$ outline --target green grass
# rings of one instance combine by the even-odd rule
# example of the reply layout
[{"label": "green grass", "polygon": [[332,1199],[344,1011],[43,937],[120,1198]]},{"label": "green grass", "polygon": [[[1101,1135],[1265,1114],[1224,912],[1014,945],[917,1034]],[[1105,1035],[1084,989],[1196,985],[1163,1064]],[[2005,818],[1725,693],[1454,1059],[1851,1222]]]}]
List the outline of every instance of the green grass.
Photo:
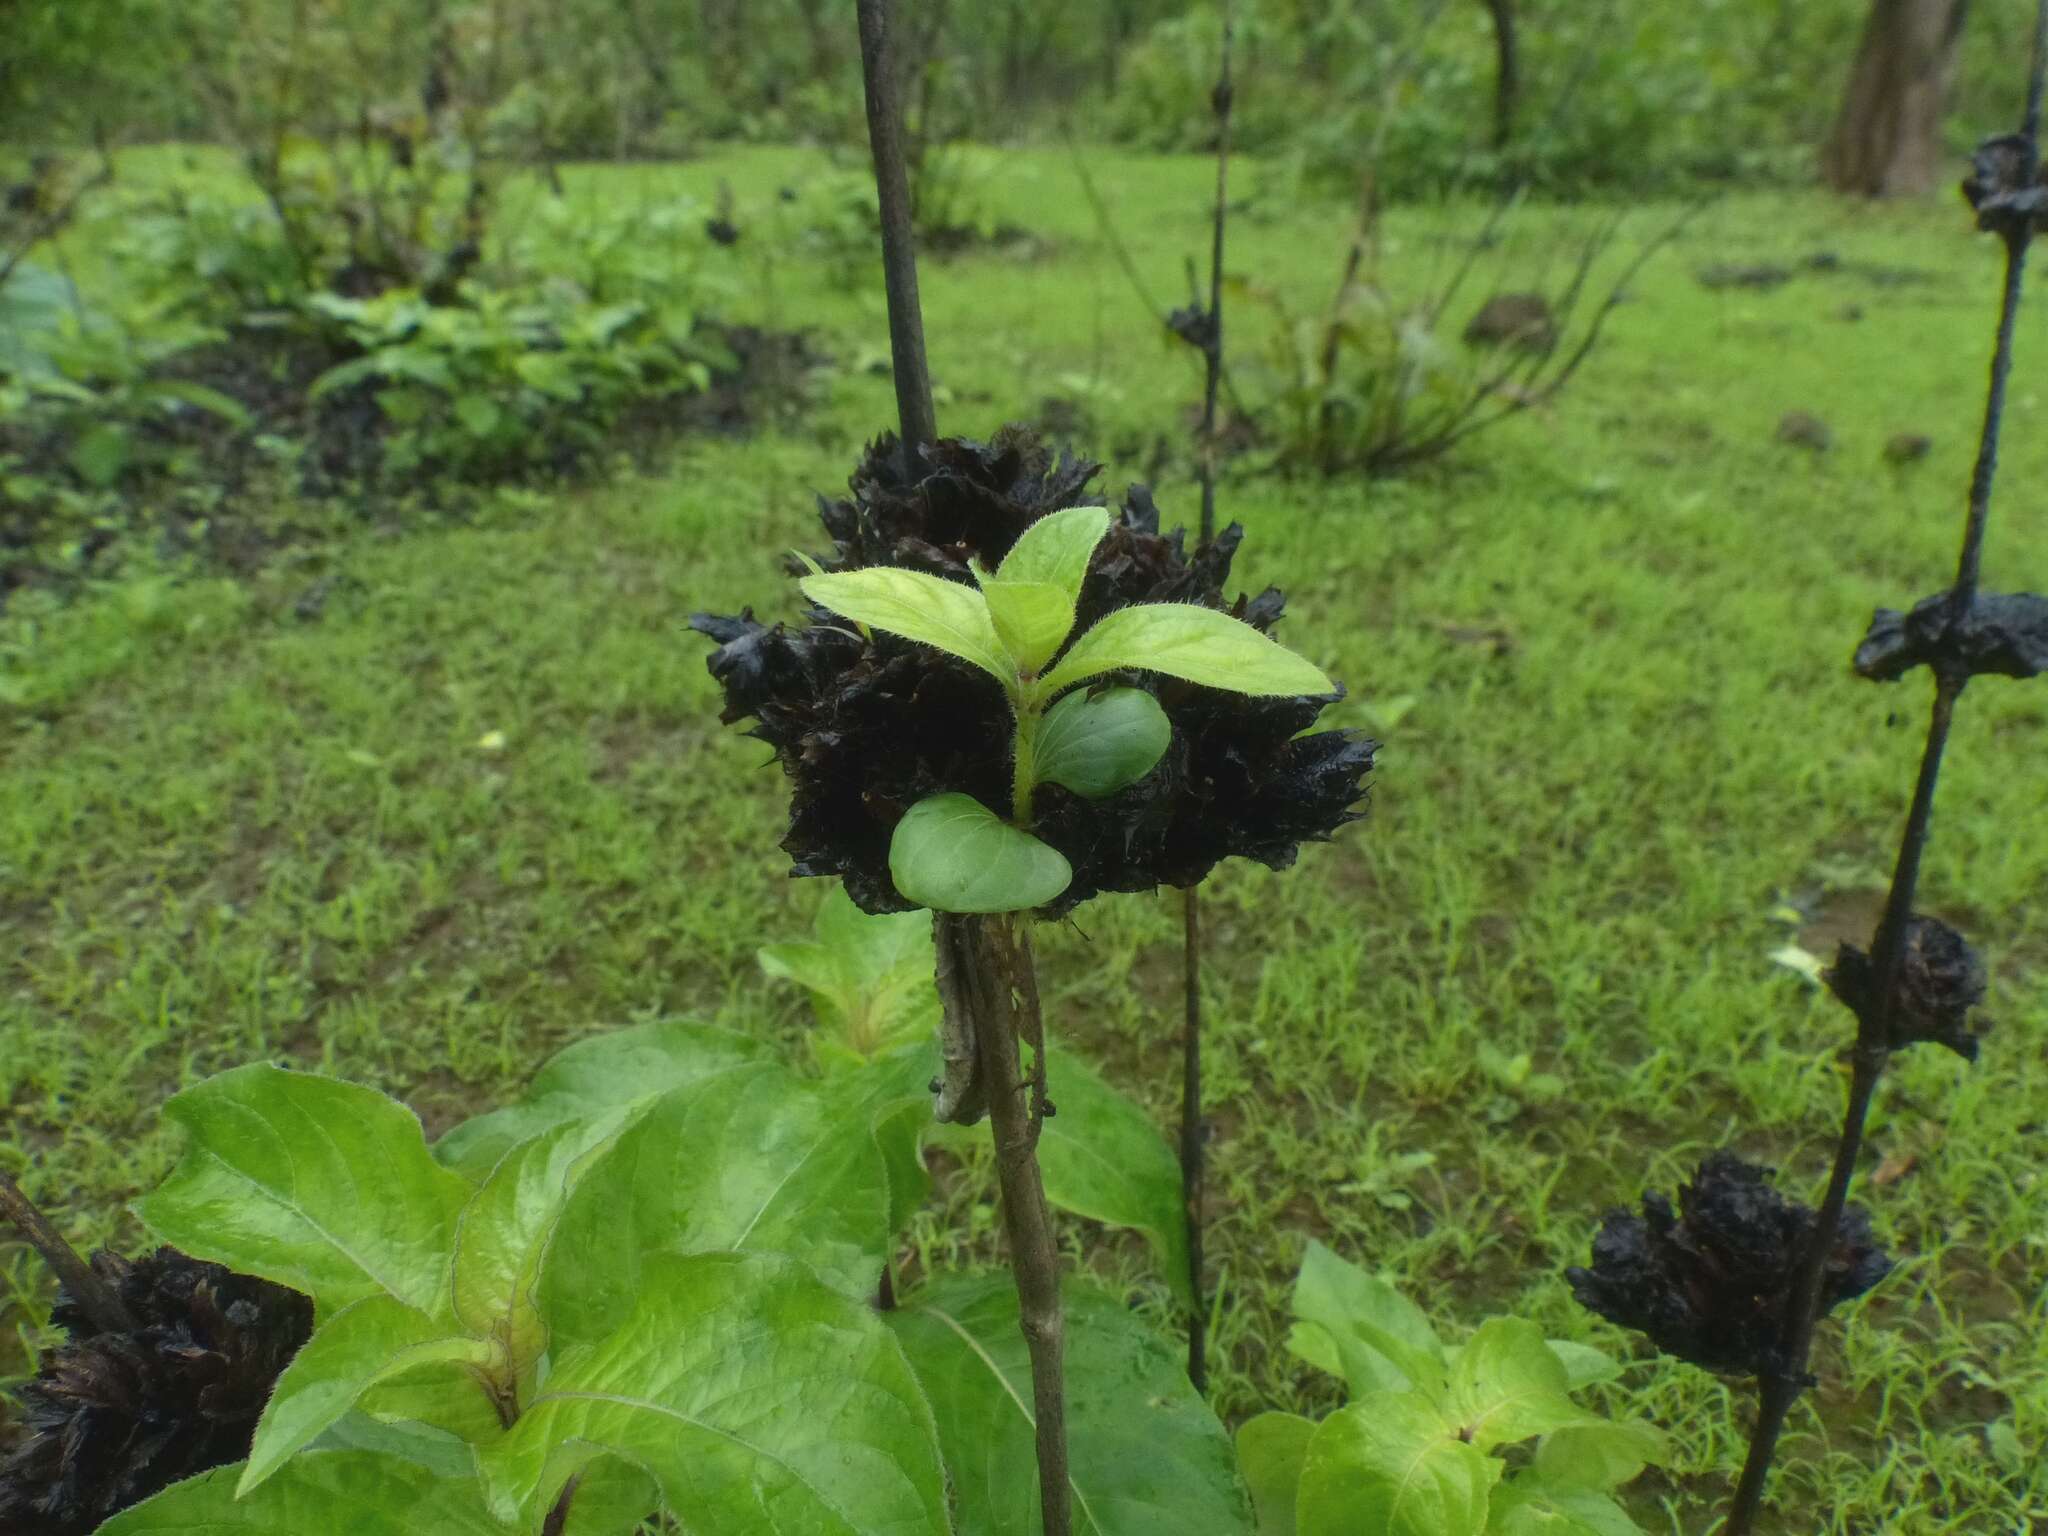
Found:
[{"label": "green grass", "polygon": [[[1454,1327],[1511,1306],[1559,1333],[1631,1346],[1574,1308],[1563,1280],[1605,1208],[1679,1181],[1707,1147],[1732,1144],[1817,1193],[1840,1105],[1847,1016],[1768,956],[1795,933],[1771,916],[1785,894],[1815,897],[1853,938],[1886,874],[1922,736],[1927,686],[1857,683],[1846,664],[1873,606],[1925,596],[1951,571],[1992,319],[1995,253],[1948,204],[1867,210],[1808,197],[1719,203],[1643,276],[1578,385],[1431,472],[1388,484],[1233,478],[1221,506],[1251,529],[1238,578],[1290,592],[1286,638],[1351,685],[1343,723],[1391,722],[1369,819],[1284,874],[1231,868],[1210,887],[1214,1257],[1222,1280],[1217,1406],[1233,1420],[1268,1404],[1322,1410],[1334,1391],[1284,1351],[1288,1283],[1308,1235],[1389,1274]],[[781,782],[759,745],[720,728],[691,609],[792,611],[779,552],[817,542],[810,492],[835,488],[892,409],[888,379],[847,366],[798,433],[679,445],[670,464],[573,494],[503,497],[488,517],[302,544],[244,585],[143,577],[66,610],[5,618],[0,659],[40,704],[0,719],[0,1157],[85,1242],[136,1240],[122,1206],[168,1165],[156,1107],[183,1082],[250,1058],[306,1062],[405,1094],[435,1129],[508,1093],[544,1054],[594,1028],[681,1012],[797,1039],[800,1004],[758,978],[755,945],[805,930],[818,891],[784,877]],[[2048,1436],[2048,1193],[2034,1160],[2048,1097],[2048,830],[2040,769],[2048,690],[1986,680],[1964,701],[1944,783],[1922,905],[1964,924],[1995,966],[1983,1065],[1924,1050],[1901,1061],[1874,1117],[1868,1167],[1912,1168],[1870,1198],[1901,1269],[1824,1335],[1819,1390],[1796,1414],[1778,1491],[1784,1532],[2016,1532],[2048,1521],[2048,1478],[2000,1465],[1984,1431],[2009,1418],[2027,1449]],[[1085,398],[1117,492],[1163,438],[1174,452],[1158,492],[1170,518],[1194,517],[1181,414],[1197,392],[1191,357],[1157,342],[1057,153],[991,162],[983,193],[1046,248],[926,265],[924,287],[943,427],[981,435],[1054,395]],[[1178,1092],[1178,899],[1101,899],[1041,942],[1049,1017],[1171,1123]],[[728,278],[742,314],[815,328],[848,366],[884,347],[879,285],[848,286],[774,236],[778,186],[816,173],[812,155],[757,150],[684,166],[572,172],[573,196],[623,198],[733,183],[748,233]],[[1643,1485],[1653,1529],[1709,1531],[1741,1450],[1741,1399],[1700,1371],[1643,1357],[1627,1385],[1680,1447],[1674,1476]],[[2025,315],[2004,484],[1986,563],[1994,587],[2048,585],[2046,308]],[[1245,169],[1231,268],[1312,313],[1336,276],[1348,214]],[[1151,287],[1177,303],[1184,256],[1204,248],[1206,163],[1098,157],[1097,174]],[[1926,270],[1924,284],[1809,274],[1773,292],[1704,290],[1691,273],[1711,261],[1794,260],[1823,247],[1851,262]],[[992,1248],[989,1182],[966,1169],[915,1238],[931,1260]],[[1450,260],[1440,237],[1478,220],[1450,210],[1395,216],[1388,263],[1408,281]],[[1538,210],[1470,296],[1543,264],[1590,215]],[[1819,459],[1773,441],[1778,416],[1798,407],[1832,422],[1838,446]],[[1164,1291],[1132,1243],[1090,1249],[1164,1320]],[[1508,1092],[1482,1062],[1487,1047],[1562,1079],[1559,1097]],[[1902,474],[1880,462],[1883,441],[1908,428],[1935,437],[1931,459]],[[1231,339],[1249,393],[1266,317],[1241,306]],[[294,615],[298,596],[323,580],[332,594],[315,622]]]}]

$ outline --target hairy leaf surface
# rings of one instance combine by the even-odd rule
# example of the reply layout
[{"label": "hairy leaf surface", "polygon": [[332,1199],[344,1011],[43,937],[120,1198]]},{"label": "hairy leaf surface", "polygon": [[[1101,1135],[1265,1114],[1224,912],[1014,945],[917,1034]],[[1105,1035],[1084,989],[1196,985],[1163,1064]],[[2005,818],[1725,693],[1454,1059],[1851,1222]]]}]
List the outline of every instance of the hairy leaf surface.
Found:
[{"label": "hairy leaf surface", "polygon": [[1336,686],[1319,668],[1245,623],[1222,612],[1192,604],[1141,604],[1111,613],[1090,628],[1040,682],[1042,697],[1111,670],[1148,670],[1236,693],[1271,696],[1315,696],[1336,693]]}]

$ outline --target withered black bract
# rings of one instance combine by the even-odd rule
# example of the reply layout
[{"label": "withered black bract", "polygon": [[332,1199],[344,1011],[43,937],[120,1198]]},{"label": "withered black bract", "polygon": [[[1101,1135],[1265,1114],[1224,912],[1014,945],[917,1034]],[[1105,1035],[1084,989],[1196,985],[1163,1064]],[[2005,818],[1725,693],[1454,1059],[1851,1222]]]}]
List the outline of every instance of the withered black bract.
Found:
[{"label": "withered black bract", "polygon": [[1853,660],[1858,674],[1873,681],[1897,681],[1918,666],[1929,665],[1940,675],[1963,677],[1994,674],[2024,680],[2048,672],[2048,598],[2029,593],[2011,594],[1980,593],[1958,614],[1951,593],[1943,592],[1921,601],[1908,613],[1878,608]]},{"label": "withered black bract", "polygon": [[[1591,1267],[1570,1269],[1566,1275],[1579,1302],[1609,1321],[1644,1333],[1662,1350],[1713,1371],[1773,1375],[1780,1371],[1780,1332],[1802,1253],[1817,1217],[1815,1211],[1785,1198],[1768,1181],[1770,1171],[1719,1151],[1702,1162],[1691,1184],[1681,1187],[1677,1211],[1662,1193],[1646,1193],[1640,1217],[1622,1210],[1611,1213],[1594,1241]],[[1871,1233],[1868,1214],[1859,1207],[1846,1209],[1824,1271],[1822,1311],[1869,1291],[1892,1267]]]},{"label": "withered black bract", "polygon": [[[1979,1054],[1980,1038],[1965,1028],[1969,1013],[1982,1002],[1989,984],[1982,958],[1958,931],[1938,919],[1917,914],[1908,921],[1903,957],[1885,1043],[1895,1049],[1918,1043],[1938,1043],[1973,1063]],[[1844,943],[1825,978],[1832,992],[1860,1019],[1875,1023],[1879,1016],[1878,980],[1872,958],[1857,946]]]},{"label": "withered black bract", "polygon": [[[753,720],[752,733],[772,746],[793,787],[790,829],[783,843],[798,875],[840,875],[853,899],[870,913],[906,910],[887,869],[894,824],[916,802],[940,792],[966,792],[994,809],[1008,806],[1012,718],[1000,686],[971,667],[930,648],[877,633],[870,641],[815,608],[801,630],[753,618],[694,615],[692,626],[719,643],[708,665],[725,692],[725,721]],[[1050,784],[1037,789],[1033,831],[1070,860],[1075,879],[1051,910],[1062,913],[1100,893],[1195,885],[1224,857],[1250,857],[1277,869],[1292,863],[1302,842],[1326,838],[1360,815],[1376,744],[1349,730],[1303,735],[1331,700],[1251,698],[1148,675],[1126,679],[1155,693],[1174,727],[1164,760],[1141,782],[1103,801],[1088,801]],[[993,569],[1033,520],[1068,507],[1101,503],[1089,490],[1101,466],[1050,450],[1025,429],[1007,428],[988,444],[950,438],[922,449],[912,470],[893,436],[872,444],[852,478],[850,497],[819,504],[834,547],[819,563],[832,571],[888,564],[966,583],[971,559]],[[1160,601],[1203,603],[1270,631],[1284,608],[1276,589],[1228,602],[1223,591],[1243,532],[1235,525],[1190,555],[1181,531],[1164,535],[1150,492],[1134,486],[1093,558],[1080,601],[1076,635],[1117,607]]]},{"label": "withered black bract", "polygon": [[278,1376],[312,1332],[313,1305],[297,1292],[162,1248],[134,1262],[106,1252],[94,1255],[93,1268],[114,1288],[139,1325],[135,1332],[101,1333],[64,1299],[52,1314],[70,1340],[45,1356],[37,1376],[20,1391],[23,1439],[0,1466],[0,1536],[82,1536],[118,1512],[183,1479],[247,1457],[254,1430]]}]

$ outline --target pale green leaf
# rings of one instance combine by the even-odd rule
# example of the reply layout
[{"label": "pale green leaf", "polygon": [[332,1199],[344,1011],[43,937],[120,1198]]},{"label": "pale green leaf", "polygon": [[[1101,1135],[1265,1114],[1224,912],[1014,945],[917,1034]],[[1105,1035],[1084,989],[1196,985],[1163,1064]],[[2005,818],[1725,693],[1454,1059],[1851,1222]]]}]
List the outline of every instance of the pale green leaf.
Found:
[{"label": "pale green leaf", "polygon": [[[1181,1344],[1155,1335],[1118,1300],[1077,1283],[1064,1292],[1070,1467],[1076,1536],[1246,1536],[1250,1515],[1232,1468],[1231,1443],[1219,1422],[1188,1384]],[[1012,1278],[1001,1271],[940,1280],[887,1315],[933,1405],[956,1498],[957,1536],[1036,1536],[1043,1529],[1034,1466],[1031,1375]]]},{"label": "pale green leaf", "polygon": [[1487,1526],[1490,1488],[1502,1471],[1502,1463],[1459,1439],[1454,1426],[1415,1393],[1368,1392],[1321,1424],[1307,1450],[1297,1505],[1298,1536],[1482,1536]]},{"label": "pale green leaf", "polygon": [[922,1043],[899,1046],[847,1070],[830,1074],[820,1086],[829,1114],[867,1125],[885,1169],[889,1193],[887,1229],[892,1236],[905,1230],[930,1191],[931,1179],[923,1160],[923,1142],[932,1125],[933,1096],[929,1087],[935,1064],[936,1051],[928,1034]]},{"label": "pale green leaf", "polygon": [[1545,1482],[1554,1487],[1605,1490],[1618,1487],[1639,1475],[1647,1466],[1665,1464],[1670,1452],[1664,1436],[1649,1424],[1631,1421],[1590,1420],[1562,1427],[1546,1435],[1538,1444],[1534,1466]]},{"label": "pale green leaf", "polygon": [[432,1150],[441,1162],[479,1183],[510,1149],[563,1122],[632,1103],[768,1057],[771,1049],[762,1041],[733,1032],[677,1019],[600,1034],[569,1046],[543,1065],[517,1103],[465,1122],[446,1133]]},{"label": "pale green leaf", "polygon": [[999,566],[996,575],[1001,582],[1047,584],[1066,594],[1070,624],[1074,605],[1080,596],[1092,554],[1110,529],[1110,515],[1106,508],[1076,507],[1049,514],[1028,525]]},{"label": "pale green leaf", "polygon": [[898,892],[907,900],[936,911],[959,913],[993,913],[1027,910],[1054,900],[1072,881],[1072,867],[1057,851],[996,815],[970,795],[951,793],[929,797],[911,808],[898,823],[891,840],[890,870]]},{"label": "pale green leaf", "polygon": [[819,1052],[821,1062],[860,1061],[912,1038],[929,1038],[938,1016],[930,916],[924,912],[872,915],[862,912],[836,883],[819,908],[813,941],[767,945],[756,952],[761,968],[771,978],[790,980],[808,991],[826,1040],[842,1049]]},{"label": "pale green leaf", "polygon": [[932,1411],[891,1335],[869,1307],[824,1287],[803,1265],[777,1255],[707,1254],[645,1263],[632,1309],[614,1335],[565,1359],[506,1437],[480,1454],[497,1509],[531,1516],[551,1503],[578,1460],[609,1451],[644,1468],[660,1482],[665,1499],[702,1532],[815,1532],[822,1536],[946,1536],[951,1527]]},{"label": "pale green leaf", "polygon": [[557,1342],[588,1342],[609,1334],[629,1312],[659,1256],[730,1250],[788,1253],[852,1296],[872,1296],[890,1243],[891,1184],[871,1126],[816,1085],[804,1083],[779,1064],[764,1062],[673,1091],[654,1104],[583,1177],[570,1197],[544,1264],[540,1290],[542,1316]]},{"label": "pale green leaf", "polygon": [[406,1107],[366,1087],[255,1063],[220,1075],[178,1094],[166,1104],[163,1117],[186,1132],[184,1154],[164,1182],[135,1206],[139,1218],[159,1238],[192,1255],[310,1294],[324,1316],[369,1295],[386,1294],[431,1314],[444,1305],[455,1220],[469,1192],[463,1180],[436,1164],[426,1148],[419,1119]]},{"label": "pale green leaf", "polygon": [[923,573],[884,567],[804,577],[799,584],[804,595],[819,606],[854,621],[939,649],[983,669],[1009,689],[1016,685],[1016,671],[998,637],[986,601],[977,589]]},{"label": "pale green leaf", "polygon": [[547,1345],[535,1293],[544,1257],[572,1190],[622,1133],[631,1111],[621,1108],[562,1124],[508,1153],[476,1192],[458,1220],[454,1257],[452,1300],[455,1315],[472,1335],[498,1342],[515,1377],[534,1363]]},{"label": "pale green leaf", "polygon": [[1288,1413],[1266,1412],[1256,1416],[1239,1428],[1236,1439],[1240,1469],[1249,1491],[1256,1516],[1258,1536],[1295,1536],[1298,1492],[1308,1447],[1318,1427],[1312,1420]]},{"label": "pale green leaf", "polygon": [[1018,582],[989,579],[982,588],[995,630],[1018,672],[1035,673],[1049,661],[1070,633],[1076,616],[1073,599],[1060,587],[1044,582]]},{"label": "pale green leaf", "polygon": [[[1310,1240],[1292,1298],[1295,1317],[1322,1330],[1320,1337],[1333,1349],[1355,1398],[1374,1391],[1399,1391],[1411,1388],[1433,1394],[1442,1392],[1447,1378],[1443,1346],[1424,1313],[1390,1284],[1345,1261],[1318,1242]],[[1308,1353],[1311,1362],[1327,1366],[1327,1358]]]},{"label": "pale green leaf", "polygon": [[337,1536],[520,1536],[516,1528],[492,1516],[474,1477],[449,1478],[404,1459],[355,1450],[307,1452],[293,1459],[281,1473],[242,1499],[235,1494],[241,1466],[232,1464],[176,1485],[100,1524],[95,1536]]},{"label": "pale green leaf", "polygon": [[1041,681],[1038,696],[1045,697],[1106,672],[1129,669],[1158,672],[1206,686],[1244,694],[1280,696],[1323,695],[1337,692],[1336,685],[1310,662],[1241,621],[1219,611],[1189,604],[1147,604],[1116,610],[1091,627]]},{"label": "pale green leaf", "polygon": [[256,1430],[252,1448],[237,1489],[244,1496],[270,1479],[297,1453],[345,1415],[375,1385],[415,1371],[437,1369],[458,1380],[462,1388],[482,1400],[483,1390],[464,1367],[487,1365],[493,1351],[484,1341],[451,1336],[443,1324],[391,1297],[378,1294],[353,1303],[322,1324],[279,1377]]},{"label": "pale green leaf", "polygon": [[1616,1379],[1621,1373],[1622,1367],[1613,1357],[1594,1347],[1580,1342],[1552,1338],[1546,1342],[1565,1367],[1571,1390],[1576,1391],[1582,1388]]},{"label": "pale green leaf", "polygon": [[1451,1371],[1447,1413],[1461,1426],[1463,1437],[1484,1451],[1585,1421],[1592,1416],[1570,1402],[1568,1372],[1537,1326],[1523,1319],[1497,1317],[1484,1322],[1458,1352]]},{"label": "pale green leaf", "polygon": [[1032,747],[1033,772],[1040,781],[1056,783],[1087,799],[1100,799],[1138,782],[1156,766],[1171,742],[1171,723],[1156,698],[1141,689],[1122,687],[1091,695],[1077,689],[1054,704],[1039,726]]},{"label": "pale green leaf", "polygon": [[1511,1480],[1494,1494],[1487,1536],[1642,1536],[1642,1528],[1611,1496],[1588,1489],[1556,1489],[1524,1472]]}]

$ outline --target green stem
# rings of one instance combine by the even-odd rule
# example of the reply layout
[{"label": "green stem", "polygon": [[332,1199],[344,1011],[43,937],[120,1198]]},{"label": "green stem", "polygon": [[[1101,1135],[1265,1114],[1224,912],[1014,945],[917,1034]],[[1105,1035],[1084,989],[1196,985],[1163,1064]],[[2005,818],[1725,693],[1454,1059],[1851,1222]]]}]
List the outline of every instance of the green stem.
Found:
[{"label": "green stem", "polygon": [[1035,768],[1035,741],[1040,715],[1035,708],[1020,704],[1017,713],[1014,759],[1012,818],[1017,827],[1028,829],[1032,821],[1033,799],[1037,780]]}]

